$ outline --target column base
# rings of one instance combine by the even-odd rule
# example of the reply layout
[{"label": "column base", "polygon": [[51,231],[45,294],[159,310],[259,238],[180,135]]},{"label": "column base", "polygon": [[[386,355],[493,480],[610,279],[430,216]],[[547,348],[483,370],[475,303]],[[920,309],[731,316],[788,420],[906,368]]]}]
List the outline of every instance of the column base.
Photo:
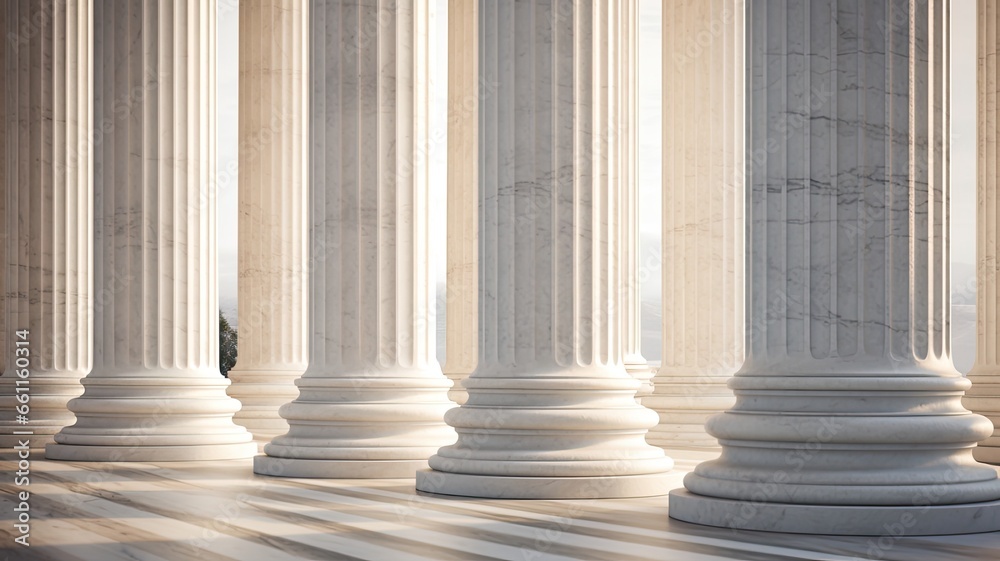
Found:
[{"label": "column base", "polygon": [[468,393],[463,384],[464,379],[468,377],[470,373],[454,373],[444,372],[445,376],[449,378],[452,382],[452,386],[448,391],[448,399],[458,405],[462,405],[466,403],[468,399]]},{"label": "column base", "polygon": [[242,369],[238,363],[229,373],[230,384],[225,393],[241,403],[241,408],[233,415],[233,422],[247,429],[257,440],[268,440],[285,433],[289,430],[288,423],[280,416],[278,411],[281,406],[296,399],[299,394],[295,382],[305,369],[285,370],[272,369],[268,370]]},{"label": "column base", "polygon": [[950,505],[922,506],[874,506],[812,505],[742,501],[697,495],[684,489],[675,489],[669,493],[669,517],[696,524],[744,530],[807,534],[870,536],[889,536],[893,537],[982,533],[1000,530],[1000,501]]},{"label": "column base", "polygon": [[718,440],[707,433],[704,429],[704,425],[671,425],[661,424],[656,427],[650,429],[646,436],[647,443],[660,447],[666,450],[675,449],[722,450]]},{"label": "column base", "polygon": [[584,499],[607,498],[634,498],[666,495],[676,483],[676,478],[667,473],[615,476],[571,477],[531,477],[457,474],[426,469],[416,472],[416,490],[424,492],[437,494],[496,499]]},{"label": "column base", "polygon": [[413,479],[415,473],[428,467],[427,460],[324,460],[287,458],[264,455],[254,456],[253,469],[255,474],[278,477],[345,479]]},{"label": "column base", "polygon": [[636,402],[640,403],[642,398],[653,394],[654,390],[654,385],[653,380],[655,372],[641,355],[637,357],[625,357],[624,364],[627,373],[634,379],[638,380],[641,384],[635,395]]},{"label": "column base", "polygon": [[245,416],[241,418],[234,416],[233,420],[235,424],[242,426],[252,435],[254,439],[266,443],[281,435],[287,433],[289,429],[287,422],[279,418],[277,421],[269,419],[262,419],[252,420]]},{"label": "column base", "polygon": [[257,454],[257,444],[253,442],[183,446],[125,446],[79,445],[52,443],[45,446],[45,458],[52,460],[118,462],[158,462],[181,461],[224,460],[247,459]]},{"label": "column base", "polygon": [[977,461],[995,465],[1000,465],[1000,447],[992,446],[984,446],[981,444],[973,449],[973,456]]}]

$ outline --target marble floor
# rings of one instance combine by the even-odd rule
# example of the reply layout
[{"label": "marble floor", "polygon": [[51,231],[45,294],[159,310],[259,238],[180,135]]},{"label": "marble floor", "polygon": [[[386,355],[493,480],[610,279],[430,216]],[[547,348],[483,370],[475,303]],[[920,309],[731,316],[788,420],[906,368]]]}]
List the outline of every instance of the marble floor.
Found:
[{"label": "marble floor", "polygon": [[[696,526],[668,519],[666,497],[623,500],[541,501],[479,500],[417,494],[410,479],[385,481],[280,479],[253,475],[250,461],[183,462],[151,464],[53,462],[32,458],[30,469],[30,549],[14,544],[14,501],[16,464],[10,452],[0,456],[3,479],[0,559],[59,561],[236,561],[322,559],[414,561],[421,560],[604,560],[613,561],[668,560],[851,560],[855,559],[932,560],[1000,560],[1000,533],[918,538],[851,538],[744,532]],[[712,454],[689,451],[671,451],[678,463],[674,473],[679,487],[684,474]]]}]

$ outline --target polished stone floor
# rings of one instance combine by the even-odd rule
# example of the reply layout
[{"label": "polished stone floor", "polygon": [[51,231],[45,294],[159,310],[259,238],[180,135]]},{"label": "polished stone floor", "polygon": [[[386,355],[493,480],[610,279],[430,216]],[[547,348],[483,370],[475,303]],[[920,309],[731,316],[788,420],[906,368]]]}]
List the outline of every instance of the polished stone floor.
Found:
[{"label": "polished stone floor", "polygon": [[[668,519],[666,497],[630,500],[535,501],[465,499],[417,494],[410,479],[388,481],[279,479],[252,475],[250,461],[107,464],[46,461],[33,456],[30,468],[30,549],[13,543],[14,492],[25,489],[14,485],[16,467],[11,453],[0,454],[3,490],[0,559],[68,561],[163,561],[186,560],[225,561],[352,559],[399,561],[434,560],[599,560],[617,561],[664,560],[838,560],[875,559],[945,561],[945,560],[1000,560],[1000,533],[918,538],[851,538],[744,532],[696,526]],[[678,463],[674,473],[679,487],[683,475],[712,454],[689,451],[670,451]]]}]

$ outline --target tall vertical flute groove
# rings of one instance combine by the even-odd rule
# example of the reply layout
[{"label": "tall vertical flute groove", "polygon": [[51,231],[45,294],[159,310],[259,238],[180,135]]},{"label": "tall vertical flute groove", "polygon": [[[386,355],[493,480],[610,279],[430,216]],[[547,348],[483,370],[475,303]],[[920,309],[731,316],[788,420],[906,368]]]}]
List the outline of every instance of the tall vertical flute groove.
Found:
[{"label": "tall vertical flute groove", "polygon": [[447,300],[446,361],[443,372],[454,382],[448,396],[460,405],[469,397],[462,383],[474,370],[478,361],[479,327],[477,263],[478,259],[477,194],[475,188],[479,172],[479,125],[477,117],[479,102],[477,83],[463,79],[464,75],[478,75],[478,44],[475,40],[476,34],[475,17],[478,1],[449,0],[449,21],[462,22],[457,25],[449,25],[448,82],[448,119]]},{"label": "tall vertical flute groove", "polygon": [[903,519],[907,535],[993,531],[1000,529],[1000,482],[994,469],[973,460],[974,445],[994,431],[990,420],[963,409],[961,397],[970,384],[953,366],[950,349],[948,40],[949,0],[892,0],[885,2],[834,0],[780,3],[755,0],[747,3],[748,63],[747,151],[748,163],[748,345],[745,366],[728,382],[737,397],[733,408],[708,420],[707,429],[722,445],[721,458],[700,464],[683,480],[687,491],[671,492],[670,516],[691,522],[771,531],[877,535]]},{"label": "tall vertical flute groove", "polygon": [[637,85],[637,22],[638,2],[626,2],[621,7],[622,11],[619,24],[622,44],[621,62],[618,66],[616,80],[619,84],[617,95],[614,119],[618,122],[619,132],[614,135],[620,156],[617,165],[622,191],[622,212],[621,225],[622,259],[624,267],[622,321],[623,362],[627,371],[642,384],[636,394],[640,400],[653,392],[653,372],[641,352],[641,289],[639,209],[639,193],[637,171]]},{"label": "tall vertical flute groove", "polygon": [[382,478],[413,477],[438,447],[454,441],[454,431],[443,422],[443,414],[454,405],[446,396],[451,383],[442,373],[435,356],[433,263],[429,243],[428,121],[431,5],[419,0],[383,0],[365,3],[343,0],[312,0],[309,5],[310,63],[309,143],[311,252],[310,257],[310,363],[298,382],[299,396],[279,410],[289,424],[288,432],[273,439],[255,461],[254,471],[261,474],[306,477]]},{"label": "tall vertical flute groove", "polygon": [[240,5],[239,226],[238,363],[229,371],[229,395],[239,400],[243,406],[234,419],[263,441],[288,431],[288,426],[278,413],[278,408],[298,395],[294,382],[304,372],[307,362],[307,298],[308,206],[306,185],[308,128],[307,119],[308,3],[297,0],[243,0]]},{"label": "tall vertical flute groove", "polygon": [[663,333],[663,358],[655,379],[655,393],[642,401],[660,414],[660,422],[647,437],[648,442],[664,447],[718,447],[717,441],[703,428],[710,417],[734,405],[734,396],[725,384],[743,362],[744,332],[744,155],[743,125],[744,115],[744,2],[740,0],[685,0],[665,2],[663,8]]},{"label": "tall vertical flute groove", "polygon": [[610,0],[553,3],[533,0],[503,2],[481,1],[448,23],[476,33],[479,67],[466,59],[451,68],[452,80],[476,88],[478,129],[478,182],[448,186],[471,191],[476,203],[463,207],[478,228],[478,364],[465,383],[469,399],[445,417],[458,433],[457,444],[441,448],[429,461],[432,470],[418,472],[417,489],[430,492],[485,497],[531,498],[654,496],[668,491],[665,473],[673,464],[660,450],[645,443],[645,432],[656,423],[657,415],[634,402],[640,382],[629,375],[623,363],[622,313],[627,275],[622,250],[624,194],[628,177],[622,121],[627,117],[627,64],[631,64],[633,2]]},{"label": "tall vertical flute groove", "polygon": [[977,271],[977,352],[975,364],[968,377],[973,384],[963,401],[966,407],[989,418],[994,424],[994,433],[980,443],[973,453],[977,460],[1000,465],[1000,419],[1000,359],[997,352],[1000,347],[1000,301],[998,297],[998,241],[998,180],[997,174],[998,152],[998,92],[1000,88],[997,81],[1000,13],[995,2],[980,0],[978,4],[978,68],[977,72],[978,102],[977,237],[978,266]]},{"label": "tall vertical flute groove", "polygon": [[[92,227],[91,128],[92,108],[91,3],[77,0],[16,0],[0,5],[0,30],[4,39],[0,49],[0,71],[4,85],[0,106],[0,202],[4,238],[0,246],[0,307],[0,321],[6,321],[2,336],[4,374],[0,381],[0,444],[7,448],[26,438],[33,447],[44,446],[64,426],[75,420],[66,403],[84,391],[79,381],[92,367]],[[18,421],[17,414],[26,409],[27,424]],[[13,432],[31,432],[31,436],[17,436]]]},{"label": "tall vertical flute groove", "polygon": [[219,374],[215,183],[215,1],[167,0],[155,3],[110,0],[93,3],[95,112],[94,177],[94,284],[99,296],[94,309],[94,367],[83,381],[84,394],[68,403],[78,422],[62,430],[46,448],[47,458],[92,461],[149,461],[245,458],[256,451],[249,432],[231,421],[240,404],[225,394],[229,382]]}]

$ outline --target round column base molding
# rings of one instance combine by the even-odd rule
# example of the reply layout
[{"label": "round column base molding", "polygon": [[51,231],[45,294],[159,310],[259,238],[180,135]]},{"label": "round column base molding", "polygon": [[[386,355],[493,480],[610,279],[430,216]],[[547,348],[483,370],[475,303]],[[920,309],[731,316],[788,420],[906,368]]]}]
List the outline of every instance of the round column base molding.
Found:
[{"label": "round column base molding", "polygon": [[649,430],[646,436],[647,443],[667,450],[676,449],[693,449],[711,451],[722,450],[718,440],[705,432],[703,425],[661,425]]},{"label": "round column base molding", "polygon": [[977,461],[995,465],[1000,465],[1000,447],[992,446],[985,446],[981,444],[973,449],[973,456]]},{"label": "round column base molding", "polygon": [[650,497],[666,495],[676,484],[676,477],[672,477],[668,472],[637,475],[576,477],[532,477],[462,474],[425,469],[416,473],[416,489],[422,492],[447,495],[495,499],[590,499]]},{"label": "round column base molding", "polygon": [[462,405],[468,401],[468,393],[462,382],[469,376],[469,373],[464,372],[458,373],[453,373],[445,372],[444,375],[452,381],[452,386],[448,391],[448,399],[458,405]]},{"label": "round column base molding", "polygon": [[257,453],[257,444],[251,441],[238,443],[193,445],[187,446],[128,446],[80,445],[57,443],[48,444],[45,449],[45,458],[52,460],[118,462],[157,462],[249,459]]},{"label": "round column base molding", "polygon": [[697,495],[685,489],[676,489],[670,492],[668,513],[671,518],[691,523],[732,529],[804,534],[880,536],[871,546],[886,550],[901,537],[913,536],[967,534],[1000,531],[1000,500],[986,502],[950,505],[878,506],[812,505],[745,501]]},{"label": "round column base molding", "polygon": [[625,370],[631,377],[639,381],[641,385],[637,391],[635,396],[637,403],[644,397],[652,395],[654,391],[654,384],[653,380],[655,373],[643,357],[626,357],[624,363]]},{"label": "round column base molding", "polygon": [[261,418],[257,417],[243,416],[238,413],[233,418],[234,423],[245,428],[249,432],[250,432],[255,440],[260,440],[269,441],[276,437],[287,433],[289,429],[288,423],[283,419],[279,417],[275,418]]},{"label": "round column base molding", "polygon": [[342,479],[413,479],[418,470],[427,469],[427,460],[330,460],[291,458],[263,455],[254,456],[253,469],[255,474],[277,477]]}]

